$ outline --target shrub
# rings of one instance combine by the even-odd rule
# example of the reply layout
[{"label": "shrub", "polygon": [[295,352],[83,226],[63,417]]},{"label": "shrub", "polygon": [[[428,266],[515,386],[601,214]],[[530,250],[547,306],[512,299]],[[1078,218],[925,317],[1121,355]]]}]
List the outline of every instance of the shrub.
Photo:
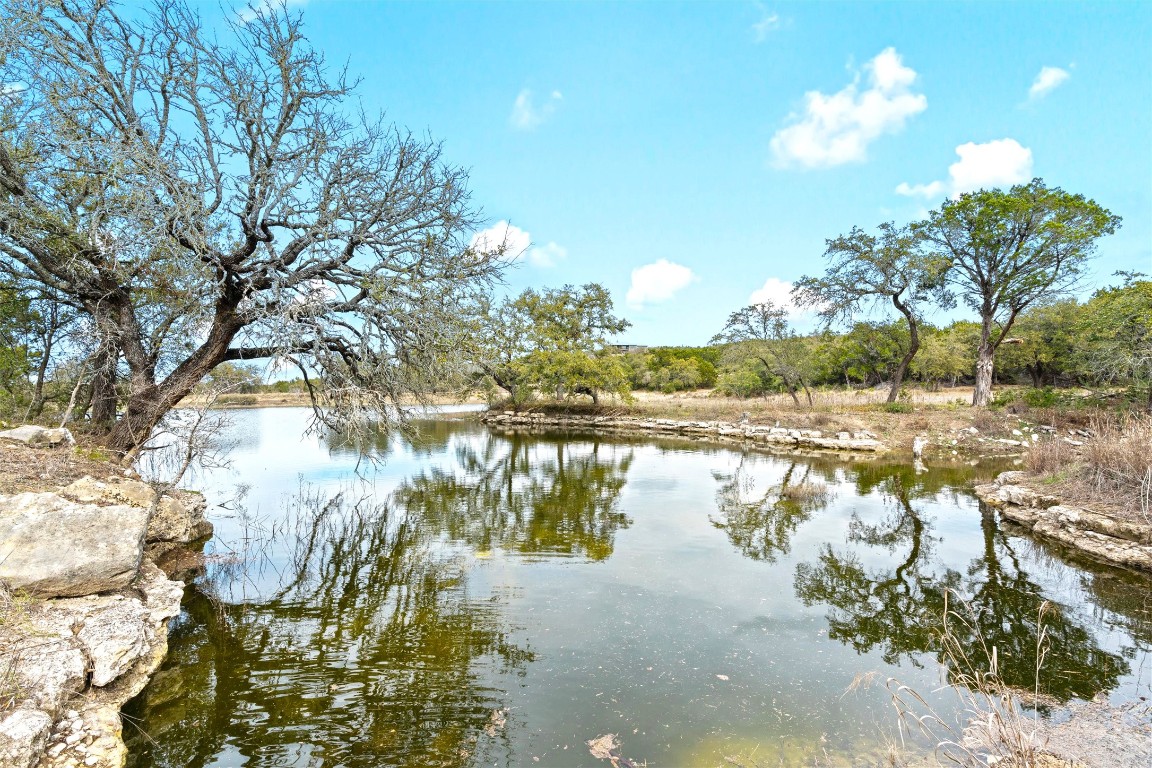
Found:
[{"label": "shrub", "polygon": [[910,403],[897,401],[897,402],[886,403],[882,406],[883,410],[889,413],[911,413],[914,409]]},{"label": "shrub", "polygon": [[1152,416],[1133,415],[1123,418],[1100,419],[1094,422],[1091,437],[1085,442],[1084,457],[1088,474],[1087,480],[1096,494],[1122,505],[1140,510],[1146,519],[1152,518]]},{"label": "shrub", "polygon": [[1060,401],[1060,397],[1051,386],[1038,389],[1034,388],[1024,392],[1023,397],[1024,402],[1030,407],[1035,408],[1049,408],[1054,406]]}]

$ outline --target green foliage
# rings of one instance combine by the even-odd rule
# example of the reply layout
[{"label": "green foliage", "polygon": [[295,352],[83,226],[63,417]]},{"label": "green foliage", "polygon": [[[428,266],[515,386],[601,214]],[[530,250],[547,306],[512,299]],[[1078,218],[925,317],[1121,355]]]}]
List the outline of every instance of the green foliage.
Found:
[{"label": "green foliage", "polygon": [[630,326],[629,322],[612,314],[613,304],[609,293],[602,285],[591,283],[578,287],[567,285],[559,289],[527,290],[497,306],[482,306],[475,331],[473,353],[478,365],[490,381],[506,391],[514,404],[524,404],[538,391],[567,399],[576,394],[589,394],[596,402],[600,393],[609,392],[625,397],[630,395],[631,367],[608,347],[608,339]]},{"label": "green foliage", "polygon": [[717,366],[720,361],[720,349],[713,347],[652,347],[644,353],[628,354],[626,363],[629,367],[631,386],[636,389],[658,390],[669,393],[673,392],[715,387],[718,376]]},{"label": "green foliage", "polygon": [[731,314],[722,331],[713,337],[712,344],[724,343],[723,360],[729,365],[738,367],[750,364],[762,366],[761,380],[773,378],[780,382],[799,407],[798,389],[804,388],[809,405],[813,404],[808,383],[816,370],[813,340],[798,336],[789,324],[786,310],[769,301],[745,307]]},{"label": "green foliage", "polygon": [[1088,303],[1075,333],[1081,344],[1080,360],[1088,373],[1098,380],[1107,382],[1128,381],[1134,390],[1147,388],[1147,407],[1152,411],[1152,281],[1141,279],[1143,275],[1127,274],[1125,285],[1099,290]]},{"label": "green foliage", "polygon": [[883,404],[882,409],[889,413],[910,413],[914,410],[912,405],[906,402],[897,401]]},{"label": "green foliage", "polygon": [[1046,408],[1055,406],[1059,403],[1060,397],[1051,386],[1040,388],[1033,388],[1025,391],[1022,396],[1023,401],[1029,406],[1035,408]]}]

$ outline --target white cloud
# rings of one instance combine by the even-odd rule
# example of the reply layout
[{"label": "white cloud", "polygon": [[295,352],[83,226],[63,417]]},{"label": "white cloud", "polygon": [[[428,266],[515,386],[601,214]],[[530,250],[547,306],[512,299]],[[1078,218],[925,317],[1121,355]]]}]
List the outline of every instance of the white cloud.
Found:
[{"label": "white cloud", "polygon": [[782,20],[778,13],[773,11],[768,11],[766,7],[757,2],[757,7],[760,12],[761,18],[751,26],[757,43],[761,43],[765,41],[769,33],[780,28],[782,23]]},{"label": "white cloud", "polygon": [[514,103],[509,119],[510,124],[517,130],[524,131],[533,130],[547,120],[556,110],[563,97],[561,91],[553,90],[545,101],[541,105],[536,104],[531,90],[525,87],[519,93]]},{"label": "white cloud", "polygon": [[528,258],[531,263],[538,267],[544,268],[553,267],[559,262],[567,258],[567,249],[551,241],[547,245],[540,247],[531,249],[528,253]]},{"label": "white cloud", "polygon": [[494,225],[473,235],[470,242],[470,247],[479,252],[490,253],[500,253],[514,260],[522,259],[531,244],[531,239],[529,233],[511,224],[505,220],[501,220]]},{"label": "white cloud", "polygon": [[751,293],[748,300],[748,305],[753,305],[765,303],[770,303],[779,308],[785,309],[790,316],[795,317],[809,313],[810,309],[798,307],[794,302],[791,293],[793,288],[793,284],[775,277],[769,277],[762,286]]},{"label": "white cloud", "polygon": [[770,144],[777,167],[801,166],[809,168],[828,167],[866,160],[867,146],[882,135],[898,132],[909,118],[925,110],[927,106],[926,96],[911,91],[918,74],[903,64],[900,55],[890,46],[865,65],[869,87],[860,91],[860,74],[856,75],[854,81],[835,94],[829,95],[816,91],[806,92],[804,115],[792,115],[792,124],[780,130],[773,137]]},{"label": "white cloud", "polygon": [[950,186],[953,196],[983,188],[1006,186],[1028,181],[1032,176],[1033,159],[1031,150],[1021,145],[1013,139],[1006,138],[979,144],[969,142],[955,148],[960,159],[949,167]]},{"label": "white cloud", "polygon": [[680,290],[699,279],[690,268],[662,259],[634,269],[631,274],[631,284],[626,296],[626,303],[633,307],[638,308],[645,304],[658,303],[670,299]]},{"label": "white cloud", "polygon": [[501,253],[506,258],[513,261],[526,260],[534,266],[542,268],[553,267],[559,262],[567,258],[567,249],[552,241],[541,247],[532,247],[530,233],[502,219],[491,227],[474,234],[470,241],[470,247],[480,252]]},{"label": "white cloud", "polygon": [[1029,89],[1029,99],[1034,100],[1039,99],[1060,85],[1070,77],[1070,73],[1065,69],[1058,67],[1043,66]]},{"label": "white cloud", "polygon": [[960,159],[949,167],[949,182],[935,181],[925,184],[910,185],[905,182],[898,185],[894,191],[900,195],[934,198],[946,191],[953,197],[979,189],[1001,187],[1026,182],[1032,178],[1033,158],[1031,150],[1021,145],[1014,139],[1006,138],[979,144],[970,142],[957,146],[955,150]]},{"label": "white cloud", "polygon": [[941,194],[945,188],[944,182],[940,181],[935,181],[925,184],[910,185],[904,181],[896,187],[895,192],[900,195],[914,197],[934,198]]}]

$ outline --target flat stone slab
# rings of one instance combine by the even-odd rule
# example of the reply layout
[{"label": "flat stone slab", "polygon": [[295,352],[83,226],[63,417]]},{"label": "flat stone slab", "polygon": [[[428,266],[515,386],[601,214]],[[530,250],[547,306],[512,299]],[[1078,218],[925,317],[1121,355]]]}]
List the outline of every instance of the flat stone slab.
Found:
[{"label": "flat stone slab", "polygon": [[74,445],[75,441],[69,430],[65,428],[53,429],[43,427],[36,425],[24,425],[13,429],[0,430],[0,439],[23,443],[32,447],[47,446]]},{"label": "flat stone slab", "polygon": [[23,493],[12,496],[0,496],[0,578],[12,588],[25,591],[37,597],[75,597],[128,587],[136,575],[140,564],[149,513],[148,509],[127,505],[102,506],[73,502],[52,493]]}]

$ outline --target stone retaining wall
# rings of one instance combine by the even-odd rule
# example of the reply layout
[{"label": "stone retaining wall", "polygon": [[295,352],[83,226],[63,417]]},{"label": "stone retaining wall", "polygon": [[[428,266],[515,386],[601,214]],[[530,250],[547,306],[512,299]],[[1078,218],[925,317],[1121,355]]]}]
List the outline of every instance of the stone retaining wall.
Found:
[{"label": "stone retaining wall", "polygon": [[1019,483],[1026,480],[1028,473],[1013,471],[1000,474],[993,483],[976,486],[975,493],[981,501],[997,509],[1003,517],[1024,526],[1037,534],[1060,542],[1107,562],[1145,571],[1152,571],[1152,525],[1118,519],[1083,508],[1062,505],[1057,497],[1040,493]]},{"label": "stone retaining wall", "polygon": [[555,428],[680,436],[692,438],[747,441],[768,446],[826,451],[880,453],[889,449],[871,433],[864,431],[853,433],[843,432],[827,435],[818,430],[785,428],[786,427],[715,421],[687,421],[620,416],[561,415],[530,412],[520,413],[512,411],[494,412],[489,411],[481,415],[481,421],[490,425],[518,429],[532,429]]}]

